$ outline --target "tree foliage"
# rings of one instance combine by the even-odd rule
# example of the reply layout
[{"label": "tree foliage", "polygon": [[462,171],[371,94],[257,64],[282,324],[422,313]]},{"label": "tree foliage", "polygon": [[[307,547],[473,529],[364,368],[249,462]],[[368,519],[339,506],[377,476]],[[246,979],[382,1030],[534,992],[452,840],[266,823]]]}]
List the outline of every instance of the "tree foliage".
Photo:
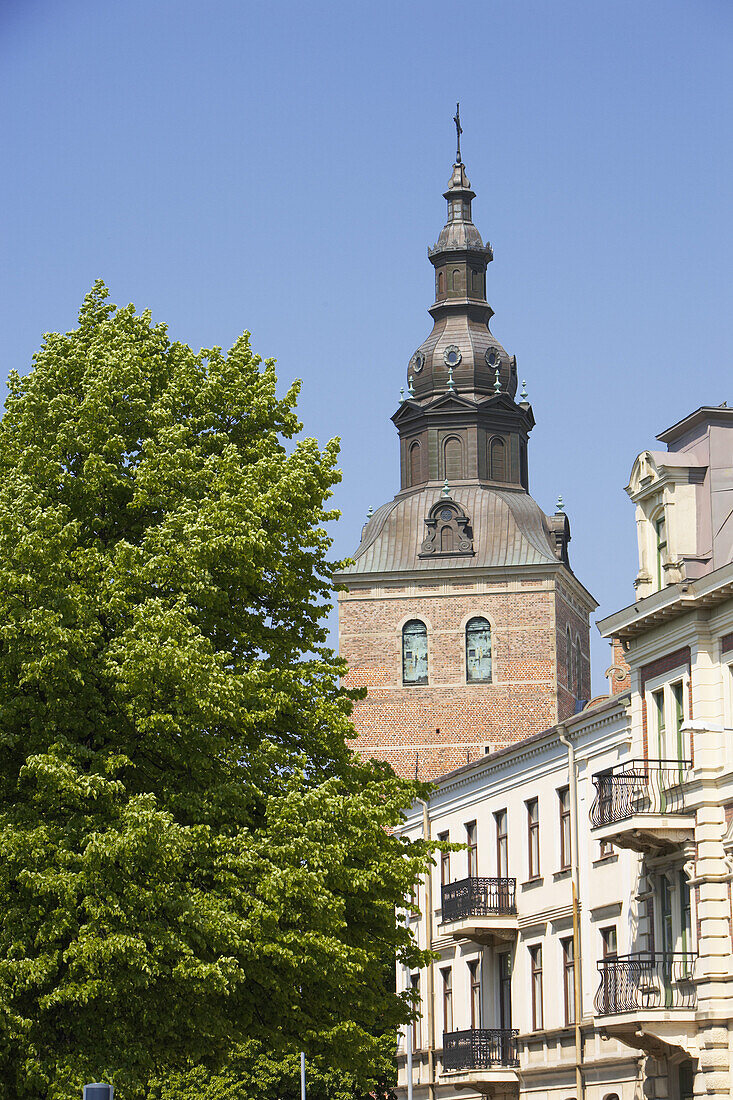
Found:
[{"label": "tree foliage", "polygon": [[339,686],[344,667],[328,646],[323,620],[332,584],[326,502],[337,479],[337,445],[298,438],[297,385],[278,399],[274,363],[253,356],[246,334],[225,354],[218,347],[196,353],[132,306],[116,309],[99,282],[85,300],[74,332],[47,335],[28,376],[11,375],[0,443],[0,1098],[75,1099],[84,1080],[113,1079],[121,1099],[197,1097],[282,1097],[297,1050],[304,1049],[327,1089],[368,1090],[388,1072],[396,1025],[409,1018],[410,1005],[390,988],[388,959],[396,952],[411,966],[422,959],[393,915],[429,858],[425,848],[391,833],[416,791],[384,766],[363,762],[349,751],[351,697]]}]

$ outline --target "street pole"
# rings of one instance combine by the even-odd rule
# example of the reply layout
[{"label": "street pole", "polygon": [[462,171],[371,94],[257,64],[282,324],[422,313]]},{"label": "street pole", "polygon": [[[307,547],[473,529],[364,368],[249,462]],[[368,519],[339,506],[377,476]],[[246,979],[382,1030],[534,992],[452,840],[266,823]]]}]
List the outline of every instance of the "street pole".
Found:
[{"label": "street pole", "polygon": [[[413,1100],[413,1025],[407,1023],[405,1030],[406,1066],[407,1088],[407,1100]],[[409,966],[405,963],[405,975],[407,988],[410,988],[410,971]],[[405,926],[409,931],[410,923],[409,912],[405,912],[404,921]]]},{"label": "street pole", "polygon": [[301,1092],[301,1100],[306,1100],[306,1081],[305,1058],[305,1052],[300,1052]]}]

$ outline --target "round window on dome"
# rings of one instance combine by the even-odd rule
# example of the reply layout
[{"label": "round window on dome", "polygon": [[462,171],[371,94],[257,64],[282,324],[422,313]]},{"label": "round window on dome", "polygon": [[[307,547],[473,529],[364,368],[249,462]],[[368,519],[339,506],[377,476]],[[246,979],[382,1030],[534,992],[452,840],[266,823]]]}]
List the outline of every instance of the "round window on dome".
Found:
[{"label": "round window on dome", "polygon": [[455,345],[450,345],[445,350],[443,356],[445,364],[449,367],[457,367],[461,361],[462,356],[459,348]]}]

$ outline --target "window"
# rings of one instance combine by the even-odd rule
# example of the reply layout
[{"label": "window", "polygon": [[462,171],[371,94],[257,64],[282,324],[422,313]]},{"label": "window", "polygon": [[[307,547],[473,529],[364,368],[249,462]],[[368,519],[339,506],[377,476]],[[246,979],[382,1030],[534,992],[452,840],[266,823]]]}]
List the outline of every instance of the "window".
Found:
[{"label": "window", "polygon": [[444,273],[439,271],[438,276],[438,295],[442,297],[444,294]]},{"label": "window", "polygon": [[676,742],[677,760],[682,761],[685,757],[682,728],[684,724],[684,692],[682,680],[671,685],[671,692],[673,701]]},{"label": "window", "polygon": [[506,464],[506,450],[504,440],[498,436],[491,439],[489,446],[489,476],[491,480],[503,482],[507,481]]},{"label": "window", "polygon": [[607,839],[600,840],[599,849],[599,859],[603,859],[614,854],[614,850],[612,842]]},{"label": "window", "polygon": [[617,1011],[620,1002],[619,998],[627,997],[626,988],[627,977],[624,972],[619,973],[618,969],[612,964],[617,958],[617,935],[616,926],[608,926],[600,930],[601,937],[602,957],[605,962],[610,964],[600,967],[601,979],[601,985],[597,995],[599,1007],[602,1013]]},{"label": "window", "polygon": [[564,1016],[566,1026],[575,1022],[574,1000],[575,993],[574,986],[574,942],[572,936],[561,940],[563,968]]},{"label": "window", "polygon": [[506,808],[498,811],[494,814],[496,833],[497,876],[500,878],[508,878],[508,846],[507,813]]},{"label": "window", "polygon": [[442,982],[443,1004],[443,1029],[445,1033],[453,1032],[453,1014],[452,991],[452,968],[441,969]]},{"label": "window", "polygon": [[417,884],[413,884],[410,889],[408,910],[411,916],[415,917],[420,915],[419,910],[419,889]]},{"label": "window", "polygon": [[[420,983],[419,974],[412,974],[410,977],[410,987],[414,995],[413,1004],[419,1013],[420,1004],[419,996],[420,988]],[[419,1015],[413,1019],[411,1033],[412,1031],[412,1050],[414,1052],[420,1049],[420,1019]]]},{"label": "window", "polygon": [[691,948],[692,925],[691,918],[691,897],[688,878],[682,870],[678,872],[679,880],[680,919],[681,941],[681,952],[689,952]]},{"label": "window", "polygon": [[416,441],[411,444],[409,451],[410,485],[414,485],[419,483],[421,479],[421,450],[419,442]]},{"label": "window", "polygon": [[540,943],[529,948],[531,976],[532,1014],[532,1030],[539,1030],[543,1028],[543,999],[542,976],[542,947]]},{"label": "window", "polygon": [[572,677],[572,643],[571,639],[570,628],[568,627],[566,631],[566,680],[568,689],[572,691],[573,678]]},{"label": "window", "polygon": [[655,521],[656,547],[657,581],[657,588],[660,589],[664,587],[664,566],[666,555],[667,542],[666,527],[666,521],[663,515]]},{"label": "window", "polygon": [[454,269],[452,273],[451,280],[451,287],[454,292],[460,289],[460,272],[458,269]]},{"label": "window", "polygon": [[[450,881],[450,851],[442,851],[440,854],[440,866],[441,886],[447,885]],[[438,834],[438,841],[447,843],[449,840],[449,832],[443,832]]]},{"label": "window", "polygon": [[600,930],[602,943],[602,956],[604,960],[615,960],[617,957],[617,933],[616,926],[608,926]]},{"label": "window", "polygon": [[466,824],[467,860],[467,872],[469,878],[477,877],[478,873],[477,860],[477,846],[476,821]]},{"label": "window", "polygon": [[576,635],[575,652],[575,695],[577,699],[582,699],[582,675],[581,652],[581,646],[579,637]]},{"label": "window", "polygon": [[468,962],[470,985],[470,1011],[471,1029],[477,1029],[481,1028],[481,978],[480,965],[478,959]]},{"label": "window", "polygon": [[427,628],[422,621],[415,619],[406,623],[402,631],[403,684],[428,684],[428,661]]},{"label": "window", "polygon": [[569,787],[558,790],[559,816],[560,858],[560,868],[564,870],[571,867],[571,830],[570,797]]},{"label": "window", "polygon": [[529,880],[540,877],[539,817],[538,808],[538,799],[534,798],[526,803],[528,827],[528,876]]},{"label": "window", "polygon": [[489,621],[482,617],[473,617],[466,626],[466,679],[468,683],[483,683],[490,682],[492,677],[491,628]]},{"label": "window", "polygon": [[509,951],[505,951],[498,954],[499,979],[499,989],[500,1029],[509,1031],[512,1027],[511,996],[511,956]]},{"label": "window", "polygon": [[656,722],[658,757],[661,760],[666,759],[666,728],[665,717],[664,694],[663,689],[653,692],[652,697]]},{"label": "window", "polygon": [[456,437],[451,437],[444,441],[444,476],[450,483],[463,478],[463,464],[462,445],[460,440]]}]

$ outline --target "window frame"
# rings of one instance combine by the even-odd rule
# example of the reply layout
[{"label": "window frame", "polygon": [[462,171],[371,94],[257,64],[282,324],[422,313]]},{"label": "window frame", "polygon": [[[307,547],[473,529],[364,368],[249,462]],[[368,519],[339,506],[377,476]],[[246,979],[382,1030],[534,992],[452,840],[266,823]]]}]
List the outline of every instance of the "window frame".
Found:
[{"label": "window frame", "polygon": [[470,1026],[473,1031],[482,1028],[482,993],[481,970],[480,959],[468,960],[469,982],[469,994]]},{"label": "window frame", "polygon": [[[454,1032],[453,1007],[452,964],[450,966],[440,969],[442,980],[443,1034]],[[449,1022],[451,1026],[447,1026]]]},{"label": "window frame", "polygon": [[574,937],[564,937],[560,940],[562,956],[563,976],[564,1014],[565,1026],[571,1026],[575,1021],[575,968]]},{"label": "window frame", "polygon": [[[528,881],[541,878],[540,840],[539,807],[539,798],[536,796],[525,801],[527,816],[527,857]],[[533,808],[535,815],[533,819]]]},{"label": "window frame", "polygon": [[[450,852],[440,851],[440,881],[441,887],[450,883]],[[439,842],[444,842],[449,843],[449,839],[450,835],[449,831],[438,833],[437,838]]]},{"label": "window frame", "polygon": [[[470,616],[464,624],[464,646],[465,680],[466,684],[490,684],[494,682],[493,641],[493,630],[491,622],[486,615],[481,614]],[[476,629],[476,633],[488,631],[488,646],[489,650],[488,665],[488,676],[479,678],[470,675],[469,656],[469,628],[471,624],[480,622],[486,625]]]},{"label": "window frame", "polygon": [[475,819],[465,824],[467,851],[467,878],[478,878],[478,850],[477,823]]},{"label": "window frame", "polygon": [[[402,676],[402,687],[426,686],[429,684],[429,637],[428,626],[423,619],[413,616],[403,623],[400,633]],[[406,637],[423,637],[423,632],[425,641],[425,675],[411,680],[406,678]],[[419,624],[424,631],[411,631],[408,635],[407,628],[414,624]]]},{"label": "window frame", "polygon": [[[422,1018],[419,1012],[412,1021],[411,1032],[412,1052],[415,1053],[421,1049],[421,1024]],[[409,978],[411,990],[416,991],[418,995],[418,1006],[421,1006],[421,991],[420,974],[419,971],[415,973],[411,973]]]},{"label": "window frame", "polygon": [[542,943],[528,945],[530,961],[532,1024],[532,1031],[544,1030],[543,987]]},{"label": "window frame", "polygon": [[[509,878],[508,820],[508,813],[505,807],[494,812],[496,847],[496,865],[498,878]],[[503,824],[503,832],[500,830]]]},{"label": "window frame", "polygon": [[571,819],[570,786],[565,786],[557,790],[558,802],[559,826],[560,858],[559,871],[570,870],[572,865],[572,840]]}]

